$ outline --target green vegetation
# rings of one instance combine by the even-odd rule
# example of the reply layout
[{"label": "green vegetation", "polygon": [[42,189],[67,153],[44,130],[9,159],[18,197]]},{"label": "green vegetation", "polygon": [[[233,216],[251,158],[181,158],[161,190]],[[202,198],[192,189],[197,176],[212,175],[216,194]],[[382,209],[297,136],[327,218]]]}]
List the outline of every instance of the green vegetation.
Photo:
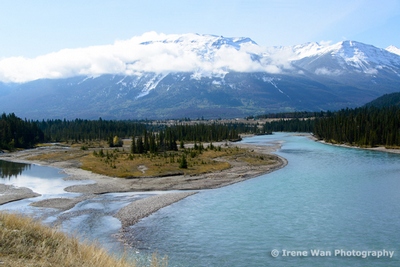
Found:
[{"label": "green vegetation", "polygon": [[[381,97],[360,108],[354,109],[345,109],[334,112],[291,112],[261,115],[247,118],[241,122],[237,120],[225,120],[209,121],[205,120],[195,121],[188,119],[173,121],[133,121],[92,120],[59,120],[25,121],[12,114],[3,114],[0,120],[0,149],[13,150],[17,148],[30,148],[40,142],[66,142],[74,144],[83,144],[80,150],[85,151],[91,148],[86,143],[98,142],[98,144],[105,142],[108,147],[123,147],[123,139],[132,139],[130,154],[154,154],[178,151],[178,144],[181,149],[189,142],[215,142],[227,140],[234,141],[240,140],[242,134],[269,134],[275,131],[300,132],[312,132],[318,138],[330,142],[361,146],[374,146],[383,145],[389,147],[400,147],[399,137],[398,114],[400,99],[400,93],[393,93]],[[260,120],[269,121],[264,124],[258,124]]]},{"label": "green vegetation", "polygon": [[13,113],[7,115],[3,113],[0,118],[0,149],[13,150],[17,148],[31,148],[36,144],[45,140],[43,131],[39,129],[36,123],[25,120],[19,118]]},{"label": "green vegetation", "polygon": [[314,118],[306,118],[298,119],[300,118],[290,119],[285,119],[281,118],[281,119],[275,121],[269,122],[264,125],[264,132],[268,133],[277,132],[313,132],[314,128]]},{"label": "green vegetation", "polygon": [[185,154],[182,154],[182,157],[179,164],[179,168],[186,169],[188,168],[188,165]]},{"label": "green vegetation", "polygon": [[380,108],[396,106],[394,107],[400,107],[400,92],[398,92],[396,93],[386,94],[370,102],[365,105],[367,107],[375,107]]},{"label": "green vegetation", "polygon": [[301,119],[281,119],[266,123],[264,127],[265,132],[279,131],[298,132],[312,132],[318,139],[333,143],[341,143],[356,146],[365,147],[384,146],[389,148],[400,147],[400,107],[394,105],[387,107],[376,107],[369,105],[364,107],[353,109],[345,109],[334,112],[325,112],[315,113],[316,117],[305,118]]},{"label": "green vegetation", "polygon": [[314,133],[318,138],[329,142],[338,143],[342,143],[364,147],[384,146],[389,147],[400,147],[400,107],[392,107],[384,108],[366,107],[354,109],[347,109],[336,112],[330,117],[315,120]]},{"label": "green vegetation", "polygon": [[[30,218],[23,217],[18,215],[4,213],[0,213],[0,265],[17,267],[28,266],[48,267],[53,266],[78,267],[107,267],[111,266],[118,267],[139,266],[134,262],[130,262],[125,259],[118,259],[111,256],[104,250],[94,245],[79,243],[78,239],[70,237],[54,229],[44,226]],[[148,266],[167,266],[166,259],[159,259],[155,256],[153,256]]]},{"label": "green vegetation", "polygon": [[66,120],[58,120],[36,121],[35,124],[44,132],[45,141],[50,142],[82,141],[103,140],[107,140],[110,146],[119,146],[114,141],[115,137],[122,138],[141,137],[146,140],[146,135],[150,137],[158,134],[160,140],[166,140],[170,144],[174,141],[178,140],[183,141],[193,141],[204,142],[228,140],[240,140],[240,134],[247,133],[261,133],[262,129],[254,126],[255,124],[214,122],[204,121],[197,122],[185,121],[164,122],[150,121],[114,121],[102,120],[101,118],[98,120],[86,120],[78,119],[70,121]]},{"label": "green vegetation", "polygon": [[[214,122],[204,121],[193,122],[189,120],[167,121],[160,122],[156,121],[122,121],[102,120],[101,118],[97,120],[84,120],[80,119],[70,120],[55,120],[29,121],[20,119],[13,114],[3,114],[0,119],[0,149],[13,150],[17,148],[30,148],[42,142],[57,142],[80,143],[88,141],[106,141],[109,147],[122,147],[124,138],[132,138],[136,141],[132,148],[132,153],[138,153],[140,154],[149,152],[153,153],[159,151],[177,150],[177,140],[182,147],[185,142],[191,141],[202,142],[207,142],[229,140],[235,141],[240,140],[240,134],[247,133],[262,133],[263,129],[252,123],[230,123],[215,121]],[[88,147],[82,145],[81,149],[85,151]]]}]

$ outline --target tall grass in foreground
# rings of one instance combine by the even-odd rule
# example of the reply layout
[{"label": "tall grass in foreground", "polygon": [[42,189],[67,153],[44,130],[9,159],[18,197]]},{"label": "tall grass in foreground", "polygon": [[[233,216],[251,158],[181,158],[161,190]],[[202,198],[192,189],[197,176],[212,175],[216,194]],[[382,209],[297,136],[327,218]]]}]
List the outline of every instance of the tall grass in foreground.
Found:
[{"label": "tall grass in foreground", "polygon": [[[84,244],[80,243],[77,238],[72,238],[52,228],[47,227],[32,219],[18,215],[5,213],[0,213],[0,266],[27,266],[48,267],[52,266],[79,267],[134,267],[139,266],[133,262],[129,262],[125,259],[118,259],[109,255],[106,251],[94,245]],[[165,259],[159,259],[155,256],[153,256],[148,266],[155,267],[167,265]]]}]

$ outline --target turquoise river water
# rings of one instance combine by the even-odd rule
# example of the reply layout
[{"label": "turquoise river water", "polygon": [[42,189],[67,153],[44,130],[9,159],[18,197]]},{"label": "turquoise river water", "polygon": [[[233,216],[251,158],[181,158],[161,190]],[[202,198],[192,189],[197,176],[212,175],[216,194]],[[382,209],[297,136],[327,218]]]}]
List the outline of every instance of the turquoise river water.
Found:
[{"label": "turquoise river water", "polygon": [[[130,229],[129,242],[134,248],[133,253],[149,253],[156,251],[161,255],[168,255],[169,266],[389,266],[400,266],[400,154],[395,154],[327,145],[313,141],[308,137],[285,133],[276,133],[272,135],[246,138],[241,142],[263,145],[282,140],[282,148],[275,153],[289,160],[287,166],[275,172],[222,188],[203,191],[165,208],[142,220]],[[112,252],[118,253],[123,247],[111,237],[117,232],[121,224],[111,216],[117,209],[145,195],[130,194],[106,194],[76,206],[74,212],[85,207],[94,210],[95,220],[86,214],[82,217],[77,216],[63,223],[63,230],[77,232],[94,239],[101,238],[101,243]],[[35,213],[37,208],[26,208],[32,199],[3,205],[0,209],[25,211]],[[48,213],[46,221],[56,220],[58,215],[53,211]]]}]

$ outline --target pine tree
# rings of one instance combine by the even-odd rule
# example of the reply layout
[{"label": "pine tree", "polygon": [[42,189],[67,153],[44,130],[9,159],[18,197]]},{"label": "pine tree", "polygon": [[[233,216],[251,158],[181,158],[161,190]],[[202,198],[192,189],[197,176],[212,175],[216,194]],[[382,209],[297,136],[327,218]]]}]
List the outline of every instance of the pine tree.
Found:
[{"label": "pine tree", "polygon": [[185,154],[182,154],[182,157],[180,161],[179,168],[186,169],[188,168],[188,165],[187,160]]},{"label": "pine tree", "polygon": [[135,141],[135,136],[132,137],[131,148],[131,153],[133,154],[137,153],[137,151]]},{"label": "pine tree", "polygon": [[139,136],[137,139],[137,143],[136,148],[137,146],[137,151],[140,155],[141,154],[145,153],[144,148],[144,146],[142,136]]}]

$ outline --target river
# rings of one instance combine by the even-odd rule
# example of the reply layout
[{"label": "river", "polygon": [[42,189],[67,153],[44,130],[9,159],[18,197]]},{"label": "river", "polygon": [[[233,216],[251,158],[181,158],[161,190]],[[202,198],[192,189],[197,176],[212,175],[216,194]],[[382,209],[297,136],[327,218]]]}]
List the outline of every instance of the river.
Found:
[{"label": "river", "polygon": [[[283,133],[277,133],[273,135],[246,138],[241,142],[267,145],[271,142],[282,141],[282,148],[275,153],[289,160],[287,166],[275,172],[219,189],[206,190],[160,210],[131,227],[128,240],[134,249],[127,252],[146,254],[153,251],[168,256],[169,266],[400,266],[400,168],[400,155],[359,149],[339,147],[318,143],[305,136]],[[101,243],[112,252],[119,253],[122,247],[112,236],[121,225],[110,215],[116,210],[142,195],[131,194],[106,194],[76,206],[71,212],[76,212],[84,208],[93,210],[94,217],[86,216],[73,216],[62,224],[66,232],[77,232],[92,239],[101,238]],[[29,200],[3,205],[2,209],[32,210],[37,208],[22,208]],[[56,220],[57,215],[49,214],[44,221],[49,222]]]}]

